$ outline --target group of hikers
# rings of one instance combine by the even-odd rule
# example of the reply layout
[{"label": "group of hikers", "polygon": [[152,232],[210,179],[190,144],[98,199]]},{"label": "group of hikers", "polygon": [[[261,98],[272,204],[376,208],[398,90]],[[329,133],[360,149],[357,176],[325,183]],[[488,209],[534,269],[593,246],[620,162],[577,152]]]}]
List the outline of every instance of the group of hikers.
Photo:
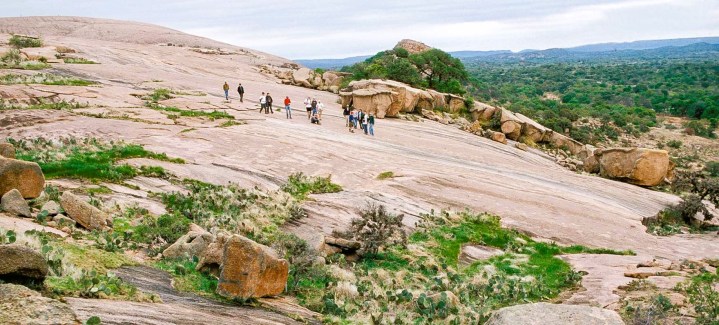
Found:
[{"label": "group of hikers", "polygon": [[[375,116],[371,113],[367,114],[361,110],[354,110],[351,104],[343,108],[343,117],[345,118],[346,126],[352,134],[359,126],[365,134],[374,136],[374,130]],[[325,106],[322,102],[308,96],[304,101],[308,119],[313,124],[321,125],[322,115]],[[259,99],[260,107],[259,113],[265,112],[265,114],[275,114],[272,108],[273,100],[269,92],[263,92]],[[284,100],[284,106],[287,119],[292,119],[291,99],[287,95]],[[245,90],[240,82],[237,88],[241,103],[243,100]],[[223,88],[226,100],[229,100],[229,84],[225,81]]]}]

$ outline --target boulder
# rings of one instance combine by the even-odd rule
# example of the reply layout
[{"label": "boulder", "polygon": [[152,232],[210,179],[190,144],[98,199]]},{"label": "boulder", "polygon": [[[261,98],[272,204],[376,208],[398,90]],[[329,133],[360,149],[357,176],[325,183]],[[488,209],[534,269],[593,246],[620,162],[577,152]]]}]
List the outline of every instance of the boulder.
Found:
[{"label": "boulder", "polygon": [[465,109],[466,109],[464,98],[461,97],[456,95],[451,94],[447,94],[448,99],[448,107],[450,112],[454,113],[459,112]]},{"label": "boulder", "polygon": [[387,80],[371,79],[371,80],[352,81],[347,88],[340,92],[343,106],[347,106],[351,101],[353,107],[360,109],[366,112],[374,113],[378,118],[391,117],[396,117],[401,113],[407,113],[418,112],[422,109],[433,109],[437,107],[434,103],[434,97],[430,92],[412,87],[397,81]]},{"label": "boulder", "polygon": [[515,115],[521,122],[523,124],[522,135],[525,139],[534,143],[546,142],[549,137],[548,133],[554,132],[552,130],[548,129],[542,125],[531,119],[519,113],[515,113]]},{"label": "boulder", "polygon": [[218,294],[231,299],[236,298],[245,299],[279,295],[284,291],[288,278],[289,264],[286,260],[278,258],[275,252],[270,248],[239,235],[232,235],[225,244],[223,258],[217,291]]},{"label": "boulder", "polygon": [[338,248],[342,251],[355,251],[361,249],[361,244],[359,241],[349,240],[341,238],[333,237],[329,236],[325,236],[325,244],[333,246]]},{"label": "boulder", "polygon": [[58,215],[60,212],[60,206],[57,202],[53,201],[49,201],[42,205],[40,211],[47,211],[48,215],[53,216]]},{"label": "boulder", "polygon": [[204,252],[201,254],[196,270],[213,274],[219,277],[220,269],[224,254],[224,247],[230,237],[222,232],[216,236],[214,241],[208,245]]},{"label": "boulder", "polygon": [[484,134],[486,134],[488,138],[492,140],[503,144],[507,144],[507,140],[505,134],[501,132],[498,132],[489,130]]},{"label": "boulder", "polygon": [[600,168],[599,165],[599,161],[597,155],[594,153],[598,150],[594,146],[587,144],[576,154],[579,159],[582,163],[583,171],[590,173],[599,173]]},{"label": "boulder", "polygon": [[186,256],[191,257],[195,256],[200,257],[204,254],[204,252],[214,240],[214,236],[198,226],[191,228],[189,232],[181,237],[174,243],[162,252],[164,257],[175,258]]},{"label": "boulder", "polygon": [[16,158],[15,153],[15,149],[13,145],[9,143],[0,143],[0,157],[14,159]]},{"label": "boulder", "polygon": [[32,217],[31,211],[27,203],[20,192],[16,189],[12,189],[3,195],[0,200],[0,207],[2,210],[17,216],[26,217]]},{"label": "boulder", "polygon": [[668,175],[673,172],[671,167],[668,152],[664,150],[637,148],[612,148],[602,150],[599,156],[599,161],[600,175],[608,178],[615,179],[642,186],[656,186],[662,183]]},{"label": "boulder", "polygon": [[556,132],[551,132],[548,137],[547,141],[556,148],[566,148],[570,153],[575,154],[581,151],[584,146],[583,144],[560,133]]},{"label": "boulder", "polygon": [[513,325],[522,324],[545,325],[568,324],[597,325],[625,325],[618,313],[614,311],[600,308],[581,305],[570,305],[543,303],[533,303],[502,308],[495,312],[485,324],[488,325]]},{"label": "boulder", "polygon": [[306,68],[300,68],[300,69],[293,71],[292,76],[295,83],[297,85],[308,88],[312,88],[312,85],[310,81],[311,75],[310,75],[312,71],[310,69]]},{"label": "boulder", "polygon": [[18,189],[24,198],[29,199],[37,198],[44,189],[45,179],[40,167],[37,163],[5,158],[0,158],[0,193],[5,193],[13,189]]},{"label": "boulder", "polygon": [[5,283],[7,284],[0,284],[0,324],[15,324],[60,325],[81,324],[78,320],[76,315],[69,305],[54,299],[44,297],[38,292],[31,290],[24,286],[20,285]]},{"label": "boulder", "polygon": [[486,121],[490,121],[494,115],[497,110],[497,108],[493,106],[483,103],[475,101],[472,110],[472,115],[475,120]]},{"label": "boulder", "polygon": [[0,260],[0,279],[6,281],[12,281],[39,280],[42,282],[48,273],[48,264],[42,254],[28,247],[14,244],[0,245],[0,256],[3,256]]},{"label": "boulder", "polygon": [[523,122],[515,115],[510,111],[506,109],[502,108],[501,111],[500,121],[501,123],[501,130],[507,138],[515,141],[521,136]]},{"label": "boulder", "polygon": [[108,228],[109,216],[105,213],[68,191],[65,191],[60,198],[60,204],[67,214],[67,215],[78,223],[83,227],[90,230],[100,230]]}]

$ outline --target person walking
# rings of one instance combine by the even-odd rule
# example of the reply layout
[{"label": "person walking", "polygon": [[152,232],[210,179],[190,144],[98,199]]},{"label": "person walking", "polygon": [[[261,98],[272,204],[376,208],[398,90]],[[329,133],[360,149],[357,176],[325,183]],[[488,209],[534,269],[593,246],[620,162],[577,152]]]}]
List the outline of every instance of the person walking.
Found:
[{"label": "person walking", "polygon": [[266,97],[265,114],[271,113],[274,114],[272,107],[273,100],[268,91]]},{"label": "person walking", "polygon": [[348,117],[348,129],[350,133],[354,133],[353,126],[354,128],[354,118],[355,120],[354,113],[351,111],[350,110]]},{"label": "person walking", "polygon": [[324,104],[320,101],[318,101],[317,107],[318,117],[321,121],[322,119],[322,115],[324,107]]},{"label": "person walking", "polygon": [[289,97],[287,95],[285,99],[284,98],[284,103],[286,114],[286,118],[288,119],[292,119],[291,112],[291,106],[290,108],[291,101]]},{"label": "person walking", "polygon": [[311,110],[312,114],[316,114],[317,112],[317,102],[316,98],[313,98],[311,102]]},{"label": "person walking", "polygon": [[262,92],[262,94],[259,100],[260,104],[260,111],[258,112],[262,113],[265,108],[266,104],[266,96],[264,92]]},{"label": "person walking", "polygon": [[367,128],[368,120],[368,116],[367,114],[363,114],[361,122],[361,126],[364,133],[366,136],[368,133],[368,126]]},{"label": "person walking", "polygon": [[368,124],[369,134],[372,136],[374,136],[374,132],[375,116],[372,114],[370,114],[368,120]]},{"label": "person walking", "polygon": [[240,97],[240,101],[243,102],[243,98],[245,90],[241,83],[239,83],[237,90]]},{"label": "person walking", "polygon": [[230,88],[227,82],[225,82],[223,86],[223,89],[225,94],[226,100],[229,100],[229,90]]},{"label": "person walking", "polygon": [[350,124],[350,120],[349,118],[350,114],[350,110],[349,106],[345,106],[347,107],[343,107],[343,116],[345,120],[345,125],[347,128]]},{"label": "person walking", "polygon": [[354,129],[356,129],[358,128],[358,124],[361,110],[360,110],[353,112],[353,125]]},{"label": "person walking", "polygon": [[308,117],[309,120],[311,118],[311,114],[312,108],[311,101],[310,97],[307,97],[304,102],[306,109]]}]

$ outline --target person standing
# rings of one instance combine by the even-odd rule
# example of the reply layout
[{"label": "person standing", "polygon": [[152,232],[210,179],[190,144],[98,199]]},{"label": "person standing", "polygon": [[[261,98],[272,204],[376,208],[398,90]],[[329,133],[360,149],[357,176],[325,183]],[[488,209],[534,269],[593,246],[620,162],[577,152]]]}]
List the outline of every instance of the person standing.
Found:
[{"label": "person standing", "polygon": [[317,102],[316,98],[313,98],[311,102],[311,110],[312,114],[316,114],[317,112]]},{"label": "person standing", "polygon": [[345,106],[347,107],[343,107],[343,116],[345,120],[345,125],[346,127],[350,125],[350,120],[349,118],[350,114],[350,110],[349,106]]},{"label": "person standing", "polygon": [[258,112],[263,113],[261,112],[265,109],[266,103],[266,96],[264,92],[262,92],[262,94],[259,100],[260,104],[260,111]]},{"label": "person standing", "polygon": [[350,133],[354,133],[353,126],[354,128],[354,118],[355,120],[354,114],[351,110],[348,115],[348,128]]},{"label": "person standing", "polygon": [[240,97],[240,101],[243,102],[244,90],[244,88],[240,82],[237,89],[237,90]]},{"label": "person standing", "polygon": [[368,120],[368,124],[369,134],[372,136],[374,136],[374,130],[375,116],[372,114],[370,114]]},{"label": "person standing", "polygon": [[353,125],[354,129],[356,129],[358,128],[358,124],[361,110],[360,110],[353,112]]},{"label": "person standing", "polygon": [[311,118],[311,114],[312,108],[311,101],[310,97],[307,97],[304,102],[306,109],[308,117],[309,120]]},{"label": "person standing", "polygon": [[227,82],[225,82],[223,86],[223,89],[225,94],[226,100],[229,100],[229,88],[230,88]]},{"label": "person standing", "polygon": [[274,114],[272,107],[273,100],[268,91],[266,97],[265,114],[271,113]]},{"label": "person standing", "polygon": [[361,122],[361,126],[364,133],[366,136],[368,133],[368,128],[367,123],[368,125],[368,115],[363,113],[363,114]]},{"label": "person standing", "polygon": [[317,108],[318,113],[318,117],[321,121],[322,119],[322,115],[324,107],[324,104],[320,101],[318,101]]},{"label": "person standing", "polygon": [[286,118],[288,119],[292,119],[291,112],[291,106],[290,108],[291,101],[289,97],[287,95],[285,99],[284,98],[284,103],[286,114]]}]

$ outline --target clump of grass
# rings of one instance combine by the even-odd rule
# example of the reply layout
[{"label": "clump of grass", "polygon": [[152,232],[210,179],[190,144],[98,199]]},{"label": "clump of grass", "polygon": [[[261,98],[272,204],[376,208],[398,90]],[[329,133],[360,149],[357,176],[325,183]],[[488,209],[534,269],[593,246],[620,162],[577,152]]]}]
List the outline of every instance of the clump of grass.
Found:
[{"label": "clump of grass", "polygon": [[41,100],[37,103],[28,105],[23,105],[7,104],[4,100],[0,99],[0,111],[3,110],[70,110],[88,107],[88,103],[72,102],[68,102],[64,100],[57,102],[52,102]]},{"label": "clump of grass", "polygon": [[243,122],[240,122],[232,120],[228,120],[228,121],[224,122],[218,126],[222,128],[229,127],[239,125],[243,125],[247,123]]},{"label": "clump of grass", "polygon": [[39,138],[31,142],[10,140],[18,150],[17,159],[38,162],[46,178],[71,178],[119,182],[139,175],[166,176],[165,172],[158,167],[146,167],[138,169],[127,164],[115,164],[121,160],[135,158],[146,158],[177,163],[185,163],[182,159],[170,158],[164,153],[160,154],[146,150],[140,145],[121,143],[106,144],[93,139],[78,140],[73,138],[67,139],[60,139],[59,143]]},{"label": "clump of grass", "polygon": [[148,295],[137,289],[135,286],[123,281],[111,272],[100,274],[93,270],[89,271],[82,270],[78,276],[54,277],[47,278],[45,282],[46,291],[52,296],[61,297],[76,297],[102,299],[108,298],[113,299],[146,302],[159,302],[160,298],[153,294]]},{"label": "clump of grass", "polygon": [[219,300],[225,299],[216,293],[218,282],[217,278],[207,273],[200,272],[195,269],[198,263],[197,258],[192,259],[164,259],[155,263],[155,267],[168,272],[173,276],[173,287],[182,292],[191,292],[202,296]]},{"label": "clump of grass", "polygon": [[378,181],[379,180],[383,180],[392,178],[395,176],[393,172],[391,171],[386,171],[381,173],[377,176]]},{"label": "clump of grass", "polygon": [[300,173],[291,174],[288,178],[288,181],[282,186],[282,190],[290,194],[298,200],[305,200],[309,194],[334,193],[342,191],[342,187],[339,185],[331,182],[331,175],[324,177],[317,176],[313,177],[307,176],[300,172]]},{"label": "clump of grass", "polygon": [[64,63],[69,64],[98,64],[97,62],[83,58],[79,57],[75,58],[76,57],[67,57],[63,58]]},{"label": "clump of grass", "polygon": [[95,84],[95,82],[82,79],[70,78],[64,76],[46,73],[39,73],[31,76],[14,74],[8,74],[0,77],[0,84],[6,85],[19,84],[35,84],[52,85],[75,86],[87,86]]},{"label": "clump of grass", "polygon": [[25,36],[17,35],[12,35],[8,43],[12,46],[18,48],[35,48],[43,46],[43,41],[39,38]]},{"label": "clump of grass", "polygon": [[686,294],[688,300],[693,306],[696,316],[697,324],[719,324],[719,292],[714,289],[719,282],[719,270],[713,273],[705,272],[692,278],[685,283],[677,287]]},{"label": "clump of grass", "polygon": [[146,101],[145,105],[149,108],[160,111],[170,113],[169,117],[176,118],[180,116],[185,117],[205,117],[211,120],[222,119],[234,120],[235,117],[223,111],[214,110],[210,112],[195,110],[185,110],[175,107],[162,105],[158,102],[173,98],[173,94],[179,94],[169,89],[163,88],[158,88],[151,93],[140,97]]}]

